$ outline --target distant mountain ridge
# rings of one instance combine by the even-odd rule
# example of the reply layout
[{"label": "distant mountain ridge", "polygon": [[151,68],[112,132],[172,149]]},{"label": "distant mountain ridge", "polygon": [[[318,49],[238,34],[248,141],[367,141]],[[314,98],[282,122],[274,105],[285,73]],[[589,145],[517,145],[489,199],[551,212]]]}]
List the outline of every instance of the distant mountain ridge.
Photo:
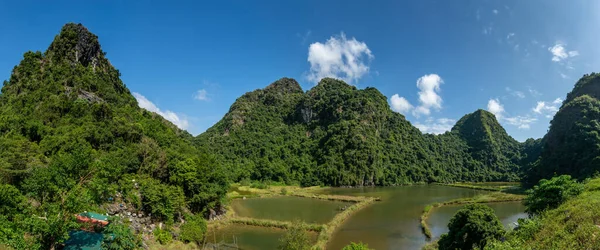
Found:
[{"label": "distant mountain ridge", "polygon": [[305,93],[294,79],[283,78],[266,87],[245,94],[236,100],[222,120],[195,139],[199,147],[207,148],[231,168],[231,178],[235,180],[251,179],[301,183],[303,185],[330,185],[339,186],[362,185],[397,185],[415,183],[465,181],[515,181],[520,179],[520,144],[507,134],[491,113],[479,110],[460,119],[451,131],[441,135],[424,135],[400,114],[390,110],[386,97],[373,87],[358,89],[339,80],[326,78]]}]

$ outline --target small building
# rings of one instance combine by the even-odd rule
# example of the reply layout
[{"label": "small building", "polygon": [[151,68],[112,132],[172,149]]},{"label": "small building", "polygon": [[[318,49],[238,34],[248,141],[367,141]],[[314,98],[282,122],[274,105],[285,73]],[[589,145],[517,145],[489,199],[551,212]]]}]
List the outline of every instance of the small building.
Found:
[{"label": "small building", "polygon": [[76,215],[76,218],[79,223],[83,223],[89,225],[88,229],[93,229],[94,227],[98,227],[102,228],[108,225],[109,224],[108,217],[108,216],[101,214],[93,212],[86,212],[88,211]]}]

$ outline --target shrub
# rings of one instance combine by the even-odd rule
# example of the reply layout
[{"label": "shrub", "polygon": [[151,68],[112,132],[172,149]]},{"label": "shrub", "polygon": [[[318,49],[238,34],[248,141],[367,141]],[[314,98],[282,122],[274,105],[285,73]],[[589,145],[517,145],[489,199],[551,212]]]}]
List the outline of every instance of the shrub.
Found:
[{"label": "shrub", "polygon": [[156,240],[161,244],[164,245],[171,243],[173,239],[171,234],[168,230],[164,229],[160,229],[158,228],[153,231],[153,235],[154,234]]},{"label": "shrub", "polygon": [[306,231],[306,226],[303,222],[299,221],[294,221],[291,227],[288,228],[286,234],[280,239],[280,243],[279,250],[306,250],[310,249],[310,240],[308,235]]},{"label": "shrub", "polygon": [[439,249],[443,250],[446,249],[450,250],[459,249],[471,249],[476,248],[483,249],[487,243],[499,238],[506,234],[502,224],[495,214],[493,209],[485,205],[479,204],[469,204],[457,212],[453,217],[448,225],[450,231],[446,234],[442,235],[439,241]]},{"label": "shrub", "polygon": [[531,189],[527,191],[527,197],[524,203],[526,207],[526,211],[530,214],[536,214],[548,209],[556,208],[570,198],[576,196],[581,193],[584,189],[583,185],[577,182],[568,175],[560,175],[562,176],[554,177],[549,180],[543,179],[535,186]]},{"label": "shrub", "polygon": [[357,243],[351,242],[350,245],[345,246],[342,250],[370,250],[367,244],[363,244],[361,241],[361,243]]},{"label": "shrub", "polygon": [[200,244],[204,237],[207,227],[206,221],[199,215],[191,215],[186,217],[186,221],[181,227],[180,240],[184,242],[194,242]]}]

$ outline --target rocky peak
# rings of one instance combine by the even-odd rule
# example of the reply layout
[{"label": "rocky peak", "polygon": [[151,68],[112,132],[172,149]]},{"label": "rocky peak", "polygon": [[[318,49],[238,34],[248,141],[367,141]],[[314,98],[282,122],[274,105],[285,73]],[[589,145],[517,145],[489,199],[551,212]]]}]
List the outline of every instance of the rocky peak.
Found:
[{"label": "rocky peak", "polygon": [[282,94],[304,93],[303,92],[303,90],[295,79],[291,78],[284,77],[274,82],[267,86],[264,90],[268,92],[274,91],[275,92]]},{"label": "rocky peak", "polygon": [[78,62],[87,67],[91,63],[95,63],[103,53],[100,46],[97,36],[92,33],[85,27],[81,24],[68,23],[62,27],[60,34],[56,36],[46,53],[51,60],[69,60],[73,62]]}]

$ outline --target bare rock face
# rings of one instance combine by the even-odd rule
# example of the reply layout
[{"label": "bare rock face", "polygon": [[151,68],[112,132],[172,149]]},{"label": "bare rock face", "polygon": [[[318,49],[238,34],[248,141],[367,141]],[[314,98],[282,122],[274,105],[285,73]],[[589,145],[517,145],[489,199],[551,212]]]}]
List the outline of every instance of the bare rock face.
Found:
[{"label": "bare rock face", "polygon": [[91,63],[96,63],[102,51],[96,35],[88,31],[88,29],[81,24],[69,23],[63,27],[59,35],[57,35],[47,51],[53,60],[59,60],[64,59],[71,60],[74,62],[78,62],[87,67]]}]

